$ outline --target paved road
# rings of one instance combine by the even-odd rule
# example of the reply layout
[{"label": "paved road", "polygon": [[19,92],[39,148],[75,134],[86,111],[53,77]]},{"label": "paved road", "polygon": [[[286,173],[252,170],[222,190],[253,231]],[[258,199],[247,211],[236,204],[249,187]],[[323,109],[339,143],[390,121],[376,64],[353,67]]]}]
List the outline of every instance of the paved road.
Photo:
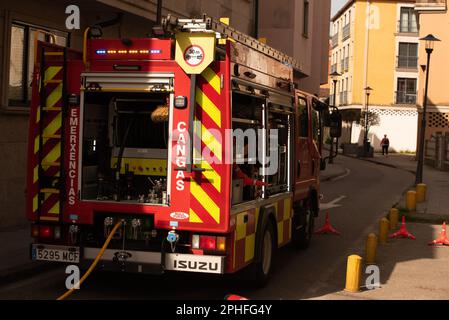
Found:
[{"label": "paved road", "polygon": [[[335,161],[341,163],[350,170],[350,174],[339,180],[323,183],[322,192],[325,197],[323,202],[328,203],[327,208],[337,203],[341,206],[328,209],[333,226],[341,232],[342,236],[315,236],[311,247],[306,251],[297,251],[292,248],[284,248],[278,252],[271,281],[267,287],[256,290],[245,285],[241,276],[225,276],[220,278],[200,275],[165,275],[160,277],[136,275],[100,273],[92,275],[81,290],[72,295],[71,299],[220,299],[229,293],[235,293],[254,299],[316,299],[324,295],[341,290],[344,286],[344,273],[347,254],[360,253],[366,236],[380,218],[397,199],[401,192],[413,182],[413,176],[406,172],[349,158],[341,157]],[[0,299],[53,299],[65,291],[65,276],[63,267],[58,269],[0,288]],[[325,221],[323,211],[316,223],[317,228]]]}]

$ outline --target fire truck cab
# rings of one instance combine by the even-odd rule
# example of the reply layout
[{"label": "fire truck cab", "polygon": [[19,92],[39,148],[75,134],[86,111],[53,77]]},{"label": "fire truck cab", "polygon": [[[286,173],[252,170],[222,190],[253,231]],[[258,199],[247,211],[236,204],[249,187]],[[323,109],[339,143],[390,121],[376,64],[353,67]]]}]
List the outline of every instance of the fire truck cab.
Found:
[{"label": "fire truck cab", "polygon": [[300,248],[308,247],[319,210],[319,176],[321,164],[322,117],[328,106],[313,95],[294,89],[292,71],[300,66],[294,59],[223,24],[207,17],[181,20],[170,16],[163,20],[161,38],[135,39],[103,39],[98,28],[87,29],[83,53],[49,43],[38,42],[34,76],[28,152],[27,215],[32,224],[31,256],[33,260],[46,260],[87,266],[98,256],[115,223],[122,223],[100,260],[100,269],[142,273],[160,273],[167,271],[214,273],[233,273],[248,267],[257,283],[266,283],[275,250],[291,243]]}]

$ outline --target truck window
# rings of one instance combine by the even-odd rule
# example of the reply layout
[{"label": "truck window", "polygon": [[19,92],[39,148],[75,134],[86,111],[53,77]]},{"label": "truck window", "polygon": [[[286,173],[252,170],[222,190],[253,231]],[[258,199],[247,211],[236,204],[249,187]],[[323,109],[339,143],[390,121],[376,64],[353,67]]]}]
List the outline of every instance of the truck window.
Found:
[{"label": "truck window", "polygon": [[299,132],[299,137],[303,138],[307,138],[309,136],[308,131],[309,133],[309,126],[308,115],[309,117],[308,110],[308,105],[307,100],[299,96],[298,101],[298,111],[299,123],[299,127],[298,134]]},{"label": "truck window", "polygon": [[319,113],[316,111],[312,111],[312,129],[313,139],[316,141],[320,140],[319,139],[320,130],[319,119]]}]

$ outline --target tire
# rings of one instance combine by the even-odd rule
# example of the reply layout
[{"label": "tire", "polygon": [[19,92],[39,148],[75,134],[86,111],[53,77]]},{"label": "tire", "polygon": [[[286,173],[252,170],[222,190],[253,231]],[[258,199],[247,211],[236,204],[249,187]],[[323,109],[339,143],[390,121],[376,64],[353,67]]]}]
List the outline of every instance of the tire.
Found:
[{"label": "tire", "polygon": [[308,248],[311,242],[312,236],[314,231],[314,227],[315,215],[313,211],[311,201],[307,200],[303,206],[295,210],[295,215],[293,219],[292,228],[292,243],[295,248],[302,250],[304,250]]},{"label": "tire", "polygon": [[273,259],[275,251],[275,234],[272,222],[268,222],[266,226],[261,240],[262,242],[258,256],[260,257],[259,261],[253,263],[249,269],[248,267],[249,274],[248,274],[250,282],[253,287],[261,288],[265,286],[268,282],[272,268],[273,263]]}]

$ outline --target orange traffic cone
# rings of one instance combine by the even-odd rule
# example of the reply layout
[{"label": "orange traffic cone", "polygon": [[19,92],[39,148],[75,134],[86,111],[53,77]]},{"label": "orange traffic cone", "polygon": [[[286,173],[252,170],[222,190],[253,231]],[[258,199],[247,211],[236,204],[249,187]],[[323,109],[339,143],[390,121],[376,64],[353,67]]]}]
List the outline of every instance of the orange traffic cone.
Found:
[{"label": "orange traffic cone", "polygon": [[414,240],[417,238],[407,231],[406,226],[405,220],[405,216],[403,216],[402,219],[402,223],[399,231],[395,233],[390,235],[389,238],[396,238],[400,237],[405,238],[410,238],[410,239]]},{"label": "orange traffic cone", "polygon": [[444,222],[442,228],[442,230],[438,238],[439,239],[433,240],[433,241],[428,244],[430,245],[434,245],[438,244],[445,245],[449,245],[449,239],[447,238],[446,231],[446,222]]},{"label": "orange traffic cone", "polygon": [[244,300],[248,300],[249,299],[236,295],[232,294],[228,294],[230,295],[225,296],[225,300],[234,301]]},{"label": "orange traffic cone", "polygon": [[332,233],[337,235],[341,235],[341,233],[335,229],[334,229],[330,223],[329,214],[329,212],[326,213],[325,224],[320,229],[315,232],[315,234],[327,234]]}]

